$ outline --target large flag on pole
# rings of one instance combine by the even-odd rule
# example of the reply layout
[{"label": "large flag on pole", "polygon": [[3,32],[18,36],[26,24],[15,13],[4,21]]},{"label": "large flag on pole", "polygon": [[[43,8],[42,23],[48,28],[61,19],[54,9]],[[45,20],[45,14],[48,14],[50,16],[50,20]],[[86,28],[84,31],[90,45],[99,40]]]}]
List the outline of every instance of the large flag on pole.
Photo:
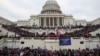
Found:
[{"label": "large flag on pole", "polygon": [[59,29],[58,26],[55,28],[56,34],[56,36],[59,37],[60,35],[61,34]]},{"label": "large flag on pole", "polygon": [[46,36],[48,36],[49,32],[49,28],[46,33]]}]

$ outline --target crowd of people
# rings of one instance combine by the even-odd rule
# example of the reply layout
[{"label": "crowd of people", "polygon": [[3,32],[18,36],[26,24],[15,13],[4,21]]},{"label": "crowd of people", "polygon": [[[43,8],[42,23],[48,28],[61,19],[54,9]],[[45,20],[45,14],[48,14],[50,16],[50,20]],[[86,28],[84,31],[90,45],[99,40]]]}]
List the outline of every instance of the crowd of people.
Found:
[{"label": "crowd of people", "polygon": [[[92,25],[90,26],[86,26],[82,27],[82,26],[73,27],[70,29],[68,30],[71,30],[75,28],[83,28],[80,30],[76,30],[72,32],[68,33],[69,32],[65,32],[64,34],[61,33],[60,35],[66,35],[72,37],[91,37],[93,36],[89,33],[92,32],[100,28],[100,25]],[[46,33],[47,32],[44,32],[41,34],[40,35],[37,31],[36,36],[39,37],[52,37],[50,38],[55,37],[59,37],[55,34],[57,33],[49,32],[47,36]],[[61,27],[63,28],[59,27],[57,28],[62,29],[68,29],[64,27],[65,28]],[[98,34],[98,36],[99,36],[99,35]]]},{"label": "crowd of people", "polygon": [[[12,48],[2,47],[4,48],[0,48],[0,56],[100,56],[100,49],[87,49],[89,48],[84,49],[80,50],[82,49],[76,49],[78,50],[71,49],[57,50],[53,51],[55,50],[50,50],[38,48],[37,49],[29,48],[29,47],[18,49],[20,48]],[[15,33],[20,35],[22,37],[52,37],[50,38],[54,37],[58,37],[56,34],[51,32],[47,34],[45,32],[41,34],[37,33],[39,32],[33,33],[32,33],[28,31],[22,30],[22,28],[16,26],[10,25],[3,25],[1,26],[9,31],[14,32],[15,32]],[[93,26],[79,27],[83,29],[79,30],[77,30],[69,33],[67,32],[64,34],[60,34],[60,36],[62,36],[65,35],[63,36],[67,35],[71,37],[83,37],[81,36],[86,37],[90,37],[91,35],[89,33],[96,30],[100,28],[100,25],[91,25]],[[97,35],[100,36],[100,34]]]},{"label": "crowd of people", "polygon": [[88,48],[86,49],[79,50],[81,49],[76,50],[72,49],[71,51],[71,49],[57,50],[51,51],[53,50],[42,49],[36,48],[38,49],[31,49],[28,47],[20,49],[18,48],[11,48],[3,47],[5,48],[0,48],[0,56],[100,56],[100,49],[93,49],[89,50]]},{"label": "crowd of people", "polygon": [[16,34],[18,34],[23,37],[32,37],[33,35],[34,34],[28,31],[23,30],[16,26],[12,25],[2,25],[3,28],[7,29],[7,30],[15,33],[15,35],[13,36],[9,36],[12,37],[16,37]]},{"label": "crowd of people", "polygon": [[70,35],[72,37],[91,37],[93,36],[89,33],[92,32],[100,28],[100,25],[93,25],[89,26],[83,27],[83,29],[74,31],[70,33],[67,33],[66,31],[65,35]]},{"label": "crowd of people", "polygon": [[[40,26],[31,26],[33,27],[27,26],[18,26],[19,28],[32,29],[45,29],[43,30],[48,29],[55,29],[55,27],[51,27],[47,26],[46,27]],[[86,26],[80,26],[82,25],[78,26],[58,26],[59,29],[66,29],[71,27],[72,28],[82,28]]]},{"label": "crowd of people", "polygon": [[[28,27],[19,27],[11,25],[3,25],[3,29],[4,28],[10,31],[14,32],[18,34],[22,37],[58,37],[55,33],[51,32],[50,31],[47,35],[47,32],[42,32],[44,33],[40,34],[37,32],[30,32],[27,30],[28,31],[24,30],[21,29],[26,29]],[[85,27],[81,26],[73,27],[69,30],[76,28],[83,28],[80,30],[76,30],[72,32],[68,33],[69,32],[65,32],[64,34],[61,33],[60,35],[67,35],[71,37],[91,37],[93,35],[89,34],[89,33],[96,30],[100,28],[100,25],[92,25],[88,26],[83,26]],[[58,27],[58,29],[65,29],[65,27],[60,28],[62,27]],[[30,28],[30,27],[29,26],[29,28]],[[41,27],[40,26],[40,28],[41,28]],[[37,27],[37,29],[38,29],[38,28]],[[46,27],[46,29],[47,29],[47,28]],[[49,28],[48,27],[48,29],[49,29]],[[66,27],[66,29],[67,29],[67,28]]]}]

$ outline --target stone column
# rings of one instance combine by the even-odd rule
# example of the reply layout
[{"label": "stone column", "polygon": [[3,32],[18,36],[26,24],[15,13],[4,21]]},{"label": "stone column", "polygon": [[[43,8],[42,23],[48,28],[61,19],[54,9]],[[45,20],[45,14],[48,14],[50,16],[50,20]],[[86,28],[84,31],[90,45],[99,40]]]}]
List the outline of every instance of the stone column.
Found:
[{"label": "stone column", "polygon": [[47,18],[48,20],[48,27],[49,25],[49,17]]},{"label": "stone column", "polygon": [[44,17],[44,26],[46,26],[46,17]]},{"label": "stone column", "polygon": [[49,23],[48,21],[50,27],[50,17],[48,17]]},{"label": "stone column", "polygon": [[64,26],[64,17],[62,17],[62,26]]},{"label": "stone column", "polygon": [[39,16],[39,26],[41,26],[41,18]]},{"label": "stone column", "polygon": [[53,28],[54,26],[54,17],[52,17],[53,19]]}]

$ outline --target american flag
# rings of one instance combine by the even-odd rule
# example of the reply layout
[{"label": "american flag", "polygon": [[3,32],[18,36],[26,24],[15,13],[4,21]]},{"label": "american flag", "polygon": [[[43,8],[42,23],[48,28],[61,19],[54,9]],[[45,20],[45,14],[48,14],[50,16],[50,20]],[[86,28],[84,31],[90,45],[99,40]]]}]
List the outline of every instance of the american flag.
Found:
[{"label": "american flag", "polygon": [[59,37],[60,35],[61,34],[59,29],[58,26],[55,28],[56,34],[56,36]]},{"label": "american flag", "polygon": [[47,30],[46,35],[47,37],[49,33],[49,30]]}]

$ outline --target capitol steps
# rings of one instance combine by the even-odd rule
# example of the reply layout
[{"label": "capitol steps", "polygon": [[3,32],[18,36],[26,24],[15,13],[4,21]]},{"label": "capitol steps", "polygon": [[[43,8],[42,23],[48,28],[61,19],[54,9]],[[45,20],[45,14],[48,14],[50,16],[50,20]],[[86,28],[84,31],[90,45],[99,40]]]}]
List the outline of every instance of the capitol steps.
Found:
[{"label": "capitol steps", "polygon": [[11,25],[2,25],[2,28],[8,31],[8,32],[12,32],[14,35],[14,36],[18,35],[22,37],[32,37],[33,35],[33,33],[23,30],[18,27]]},{"label": "capitol steps", "polygon": [[100,35],[100,28],[92,32],[89,33],[92,34],[93,36],[97,36],[95,35],[99,33]]}]

